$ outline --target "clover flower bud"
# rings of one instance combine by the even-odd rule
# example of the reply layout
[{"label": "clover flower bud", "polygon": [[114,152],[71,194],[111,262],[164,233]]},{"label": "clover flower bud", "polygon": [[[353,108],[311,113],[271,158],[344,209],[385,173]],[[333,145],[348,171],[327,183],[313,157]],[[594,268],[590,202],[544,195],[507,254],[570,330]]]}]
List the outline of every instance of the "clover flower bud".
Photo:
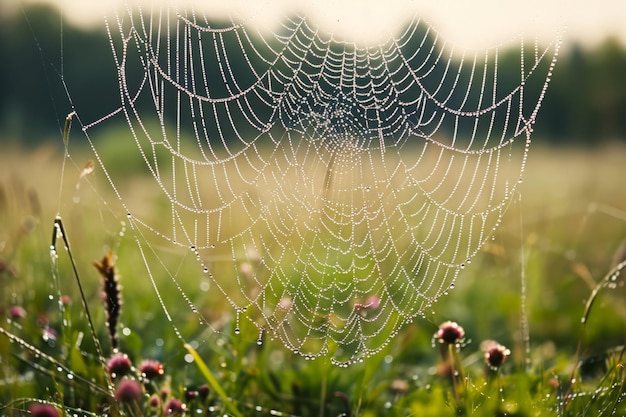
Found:
[{"label": "clover flower bud", "polygon": [[434,336],[437,341],[441,344],[449,345],[459,343],[464,339],[465,333],[464,329],[457,323],[452,321],[446,321],[440,325],[438,330]]}]

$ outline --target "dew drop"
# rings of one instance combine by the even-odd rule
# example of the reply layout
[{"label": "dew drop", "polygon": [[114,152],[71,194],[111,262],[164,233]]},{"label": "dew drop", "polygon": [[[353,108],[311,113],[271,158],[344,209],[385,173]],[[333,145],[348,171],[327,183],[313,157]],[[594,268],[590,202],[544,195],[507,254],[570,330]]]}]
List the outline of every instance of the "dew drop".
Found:
[{"label": "dew drop", "polygon": [[235,334],[238,335],[240,334],[240,330],[239,328],[235,328],[234,331]]}]

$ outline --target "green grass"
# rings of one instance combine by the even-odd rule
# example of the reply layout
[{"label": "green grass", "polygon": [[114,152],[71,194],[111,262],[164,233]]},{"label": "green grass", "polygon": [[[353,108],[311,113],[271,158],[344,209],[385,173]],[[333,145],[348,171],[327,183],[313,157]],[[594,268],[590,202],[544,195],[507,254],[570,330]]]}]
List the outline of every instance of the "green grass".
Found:
[{"label": "green grass", "polygon": [[[62,159],[52,148],[3,153],[0,163],[0,415],[23,415],[36,400],[55,405],[62,415],[166,415],[164,404],[174,397],[186,404],[186,415],[409,416],[592,416],[625,415],[622,347],[626,328],[623,275],[614,282],[602,279],[620,260],[614,259],[626,234],[626,198],[623,180],[626,149],[618,147],[596,150],[532,148],[531,152],[520,201],[511,207],[495,237],[462,273],[454,290],[435,305],[434,312],[408,326],[383,352],[347,368],[336,367],[323,358],[311,361],[289,353],[279,342],[265,336],[262,345],[257,345],[258,329],[246,319],[240,319],[240,334],[234,334],[235,320],[219,299],[200,291],[192,263],[177,253],[160,252],[158,259],[189,282],[181,281],[186,295],[213,326],[207,326],[185,305],[162,267],[153,271],[171,321],[160,306],[134,240],[115,213],[118,206],[97,169],[89,183],[78,177],[87,157],[74,155],[77,166],[68,165],[60,188]],[[144,358],[158,360],[164,365],[164,376],[141,382],[144,396],[135,403],[120,403],[113,398],[118,379],[111,380],[105,366],[112,353],[101,295],[101,278],[92,264],[110,250],[114,253],[124,301],[120,322],[120,348],[135,366],[128,378],[142,380],[136,369]],[[446,347],[432,342],[439,323],[454,319],[465,329],[465,341],[449,355]],[[512,354],[496,372],[487,368],[480,343],[491,338],[507,346]],[[54,218],[60,212],[88,308],[84,307],[69,255],[61,238],[56,241],[58,259],[50,255]],[[145,178],[136,175],[126,185],[138,191],[132,195],[150,202]],[[580,322],[594,289],[598,289],[585,326]],[[20,318],[11,317],[11,307],[21,306],[27,314]],[[525,309],[530,338],[526,341],[522,327]],[[210,388],[206,399],[198,393],[201,386]],[[93,334],[87,321],[87,308],[94,325]],[[452,378],[450,368],[461,373]]]}]

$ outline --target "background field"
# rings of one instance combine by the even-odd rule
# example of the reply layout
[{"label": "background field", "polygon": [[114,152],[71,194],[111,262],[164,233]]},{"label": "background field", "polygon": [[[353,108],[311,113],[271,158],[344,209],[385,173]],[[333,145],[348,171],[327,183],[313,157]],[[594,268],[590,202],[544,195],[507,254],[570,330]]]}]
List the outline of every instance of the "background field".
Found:
[{"label": "background field", "polygon": [[[498,233],[475,260],[461,273],[455,290],[438,302],[428,320],[416,320],[384,353],[344,370],[320,360],[310,362],[295,357],[271,340],[258,347],[254,328],[243,324],[240,336],[232,334],[232,316],[222,314],[223,306],[195,286],[195,270],[175,256],[162,259],[179,267],[178,277],[190,276],[191,282],[180,281],[189,297],[219,329],[217,333],[198,323],[188,307],[180,302],[167,276],[155,274],[172,316],[172,323],[167,321],[149,282],[134,241],[124,235],[118,207],[99,170],[80,180],[80,172],[89,155],[76,152],[67,165],[61,190],[62,157],[58,146],[44,146],[26,151],[14,149],[2,155],[0,178],[1,254],[2,265],[0,302],[4,329],[23,343],[9,342],[8,335],[0,335],[3,414],[26,408],[32,398],[40,398],[96,412],[103,402],[102,395],[81,385],[67,384],[65,372],[37,353],[44,353],[100,386],[106,386],[68,259],[59,240],[57,267],[50,262],[50,238],[56,213],[61,213],[105,358],[110,352],[100,291],[100,279],[92,264],[112,248],[116,256],[124,303],[120,322],[129,332],[120,336],[122,350],[137,362],[142,358],[156,358],[165,364],[167,379],[160,383],[169,387],[173,396],[184,397],[185,391],[206,383],[195,364],[186,363],[184,345],[174,334],[174,326],[192,343],[245,414],[267,415],[271,409],[298,415],[335,415],[341,412],[360,414],[390,412],[405,416],[425,410],[440,415],[453,415],[456,408],[482,415],[513,406],[522,415],[558,415],[573,366],[585,304],[592,291],[618,259],[626,231],[626,200],[623,183],[626,148],[618,144],[592,149],[546,147],[537,139],[531,151],[520,200],[510,208]],[[615,382],[605,363],[620,350],[625,332],[624,288],[621,276],[615,288],[600,291],[583,338],[582,358],[597,358],[575,390],[585,393]],[[459,408],[452,396],[450,381],[442,374],[440,352],[430,342],[439,324],[446,320],[456,320],[465,328],[467,339],[460,352],[464,367],[476,392],[467,389],[473,404]],[[509,347],[513,353],[501,371],[501,393],[488,391],[480,344],[485,339],[495,339]],[[530,334],[528,359],[522,329],[522,304],[524,299]],[[27,312],[24,318],[10,318],[10,306],[21,305]],[[132,181],[137,189],[149,189],[150,180],[137,175]],[[57,294],[69,295],[70,302],[62,313],[58,305]],[[50,328],[57,335],[54,344],[43,337]],[[215,413],[224,411],[222,401],[213,397]],[[582,409],[570,406],[574,416]],[[620,397],[621,388],[610,390]],[[136,195],[150,201],[148,194]],[[196,408],[212,415],[208,408]]]}]

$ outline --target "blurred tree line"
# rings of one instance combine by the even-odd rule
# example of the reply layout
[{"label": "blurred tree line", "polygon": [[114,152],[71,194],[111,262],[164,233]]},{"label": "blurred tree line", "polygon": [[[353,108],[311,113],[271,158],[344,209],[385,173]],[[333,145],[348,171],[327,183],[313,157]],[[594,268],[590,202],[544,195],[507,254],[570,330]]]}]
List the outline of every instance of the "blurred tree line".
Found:
[{"label": "blurred tree line", "polygon": [[[59,140],[65,116],[76,107],[85,121],[91,121],[112,111],[119,106],[119,91],[108,39],[104,31],[97,29],[87,30],[77,28],[63,22],[58,10],[39,5],[27,7],[20,15],[0,17],[0,141],[5,143],[9,141],[27,145],[52,139]],[[614,39],[609,39],[593,49],[577,45],[567,45],[562,52],[535,127],[537,140],[561,144],[580,144],[591,145],[614,140],[626,140],[626,46]],[[501,78],[519,79],[519,68],[503,62],[502,69],[512,74],[499,74]],[[71,94],[72,104],[67,101],[66,87]],[[517,54],[501,54],[506,58]]]}]

